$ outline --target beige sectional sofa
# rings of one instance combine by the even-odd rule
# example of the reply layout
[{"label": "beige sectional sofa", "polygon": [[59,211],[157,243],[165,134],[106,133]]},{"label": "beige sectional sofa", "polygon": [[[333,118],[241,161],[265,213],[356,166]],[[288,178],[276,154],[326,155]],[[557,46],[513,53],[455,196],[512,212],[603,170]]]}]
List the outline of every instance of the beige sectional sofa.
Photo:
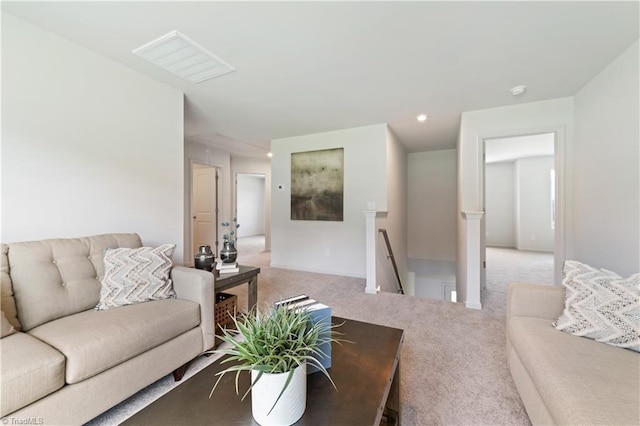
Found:
[{"label": "beige sectional sofa", "polygon": [[100,298],[101,280],[104,274],[103,256],[106,248],[135,248],[143,246],[137,234],[109,234],[83,238],[47,240],[2,245],[2,312],[16,331],[0,339],[1,367],[1,414],[5,424],[75,424],[81,424],[95,417],[150,384],[184,365],[214,345],[214,286],[212,273],[182,267],[172,267],[171,277],[177,298],[151,301],[99,311],[93,310]]},{"label": "beige sectional sofa", "polygon": [[640,354],[631,350],[620,348],[556,330],[552,325],[564,311],[563,287],[527,284],[511,284],[508,289],[507,316],[507,357],[512,376],[533,425],[550,425],[554,424],[571,425],[636,425],[640,424]]}]

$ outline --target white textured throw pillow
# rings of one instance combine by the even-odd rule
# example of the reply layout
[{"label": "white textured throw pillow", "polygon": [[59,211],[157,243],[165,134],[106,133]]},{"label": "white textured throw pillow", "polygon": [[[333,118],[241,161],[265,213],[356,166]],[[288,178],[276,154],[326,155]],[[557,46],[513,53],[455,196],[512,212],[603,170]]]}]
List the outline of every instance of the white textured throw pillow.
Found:
[{"label": "white textured throw pillow", "polygon": [[135,249],[125,248],[110,249],[106,250],[104,259],[105,267],[105,275],[102,282],[100,301],[95,309],[102,310],[154,300],[158,300],[176,297],[169,274],[172,266],[171,258],[176,246],[172,244],[166,244],[156,248],[144,247]]},{"label": "white textured throw pillow", "polygon": [[563,268],[563,286],[565,290],[565,306],[564,311],[555,325],[557,329],[575,335],[589,338],[612,345],[640,352],[640,272],[625,279],[610,271],[597,269],[576,261],[565,261]]}]

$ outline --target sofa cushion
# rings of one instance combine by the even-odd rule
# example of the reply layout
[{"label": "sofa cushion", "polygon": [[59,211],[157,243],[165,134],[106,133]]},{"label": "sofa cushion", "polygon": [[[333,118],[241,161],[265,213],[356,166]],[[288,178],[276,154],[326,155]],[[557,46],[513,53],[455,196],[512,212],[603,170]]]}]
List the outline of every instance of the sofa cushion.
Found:
[{"label": "sofa cushion", "polygon": [[176,297],[171,281],[169,277],[172,265],[171,259],[176,246],[172,244],[166,244],[156,248],[144,247],[133,249],[127,248],[107,249],[104,257],[105,271],[100,294],[100,300],[95,309],[104,310],[152,300],[159,300]]},{"label": "sofa cushion", "polygon": [[0,311],[0,320],[1,324],[0,337],[4,338],[16,332],[15,328],[7,319],[5,315],[4,311]]},{"label": "sofa cushion", "polygon": [[67,357],[66,370],[66,382],[72,384],[93,376],[161,344],[199,325],[200,321],[200,308],[198,303],[179,299],[158,300],[101,311],[91,310],[56,320],[32,329],[29,333],[57,349]]},{"label": "sofa cushion", "polygon": [[2,363],[1,376],[2,389],[1,396],[1,417],[25,406],[61,388],[64,384],[65,359],[63,355],[50,346],[27,334],[19,332],[1,339],[0,350]]},{"label": "sofa cushion", "polygon": [[508,332],[513,348],[535,384],[540,395],[557,424],[640,424],[640,412],[637,405],[640,400],[640,354],[626,349],[619,348],[588,339],[561,332],[553,328],[547,319],[527,317],[512,317],[510,321]]},{"label": "sofa cushion", "polygon": [[18,317],[24,331],[53,320],[93,308],[98,303],[102,277],[104,273],[103,255],[106,248],[129,247],[133,248],[142,246],[139,236],[135,234],[108,234],[90,237],[67,239],[55,239],[32,242],[12,243],[8,245],[8,259],[14,295],[17,307]]},{"label": "sofa cushion", "polygon": [[16,330],[20,330],[21,326],[17,318],[17,314],[16,307],[11,279],[9,272],[8,249],[9,249],[8,244],[1,244],[0,261],[0,309],[4,312],[7,319]]},{"label": "sofa cushion", "polygon": [[629,349],[640,352],[640,272],[625,279],[610,271],[600,270],[576,261],[565,261],[563,269],[563,286],[565,290],[565,305],[564,310],[557,322],[556,328],[575,335],[590,338],[604,343]]}]

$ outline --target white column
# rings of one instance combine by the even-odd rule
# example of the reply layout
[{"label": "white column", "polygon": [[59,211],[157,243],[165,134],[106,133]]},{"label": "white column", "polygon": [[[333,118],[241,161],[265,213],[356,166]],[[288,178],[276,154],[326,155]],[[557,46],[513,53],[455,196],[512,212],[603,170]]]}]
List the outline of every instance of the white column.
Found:
[{"label": "white column", "polygon": [[466,231],[467,235],[466,242],[466,255],[467,259],[466,274],[466,283],[467,285],[465,307],[473,309],[482,309],[480,294],[481,272],[481,258],[480,254],[481,240],[481,222],[484,212],[461,212],[462,216],[466,221]]},{"label": "white column", "polygon": [[365,224],[366,240],[366,283],[365,292],[371,294],[377,293],[376,268],[376,242],[377,238],[376,231],[376,222],[377,212],[374,210],[367,210],[363,212],[366,220]]}]

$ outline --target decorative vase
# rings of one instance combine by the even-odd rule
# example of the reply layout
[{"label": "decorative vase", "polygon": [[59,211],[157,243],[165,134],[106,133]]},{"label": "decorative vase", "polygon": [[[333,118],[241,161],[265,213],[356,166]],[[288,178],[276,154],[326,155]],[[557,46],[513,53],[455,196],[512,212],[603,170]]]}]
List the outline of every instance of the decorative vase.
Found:
[{"label": "decorative vase", "polygon": [[223,242],[223,247],[220,252],[220,258],[223,263],[232,263],[236,262],[237,256],[237,251],[234,244],[234,241],[229,241],[227,240]]},{"label": "decorative vase", "polygon": [[194,256],[194,265],[196,269],[211,271],[213,267],[215,256],[211,250],[211,247],[208,245],[202,245]]},{"label": "decorative vase", "polygon": [[[296,423],[302,416],[306,408],[307,378],[305,363],[294,369],[293,376],[289,384],[278,401],[278,398],[287,380],[289,372],[275,374],[263,373],[258,381],[251,390],[252,408],[252,415],[256,422],[262,426],[281,425],[287,426]],[[251,370],[251,379],[253,383],[260,372]]]}]

